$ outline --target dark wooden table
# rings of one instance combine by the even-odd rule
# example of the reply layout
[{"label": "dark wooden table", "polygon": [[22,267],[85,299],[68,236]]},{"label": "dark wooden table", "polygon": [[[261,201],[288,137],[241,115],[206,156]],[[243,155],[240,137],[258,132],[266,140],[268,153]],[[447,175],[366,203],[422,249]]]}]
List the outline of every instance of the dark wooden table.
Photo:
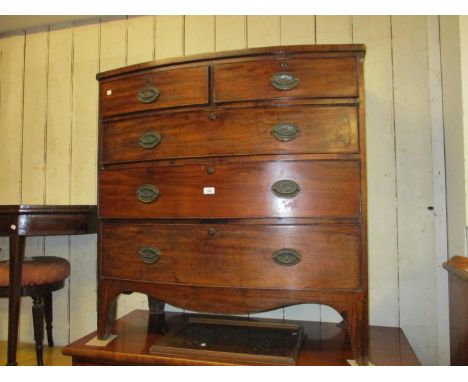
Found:
[{"label": "dark wooden table", "polygon": [[[161,317],[144,310],[136,310],[116,321],[113,332],[118,336],[104,346],[98,346],[87,343],[97,338],[96,332],[90,334],[63,348],[63,354],[72,356],[73,365],[232,365],[233,363],[220,360],[184,357],[171,357],[149,354],[149,348],[162,336],[161,327],[166,331],[179,324],[187,317],[182,314],[166,312],[162,323]],[[300,350],[297,361],[297,365],[328,365],[332,366],[349,365],[348,360],[353,358],[352,348],[346,330],[336,324],[304,321],[262,320],[270,322],[298,323],[303,325],[307,337]],[[375,365],[420,365],[418,360],[401,329],[388,327],[370,326],[370,362]]]},{"label": "dark wooden table", "polygon": [[97,232],[96,206],[83,205],[79,206],[65,206],[49,205],[45,206],[29,205],[5,205],[0,207],[0,236],[9,236],[10,249],[9,254],[9,269],[10,275],[9,298],[8,333],[8,352],[7,365],[16,365],[16,355],[18,335],[18,328],[20,309],[22,266],[24,256],[25,240],[27,236],[47,236],[88,234]]}]

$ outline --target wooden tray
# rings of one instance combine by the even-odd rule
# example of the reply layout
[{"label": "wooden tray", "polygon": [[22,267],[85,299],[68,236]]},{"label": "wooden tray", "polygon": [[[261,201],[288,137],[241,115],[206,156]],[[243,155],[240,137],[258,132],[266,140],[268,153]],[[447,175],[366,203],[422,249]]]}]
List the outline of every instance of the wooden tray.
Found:
[{"label": "wooden tray", "polygon": [[303,326],[293,324],[275,323],[237,319],[204,318],[194,317],[188,317],[182,324],[176,327],[153,344],[149,350],[149,354],[172,356],[188,357],[203,359],[217,360],[225,362],[230,360],[236,363],[274,365],[295,365],[298,353],[304,338]]}]

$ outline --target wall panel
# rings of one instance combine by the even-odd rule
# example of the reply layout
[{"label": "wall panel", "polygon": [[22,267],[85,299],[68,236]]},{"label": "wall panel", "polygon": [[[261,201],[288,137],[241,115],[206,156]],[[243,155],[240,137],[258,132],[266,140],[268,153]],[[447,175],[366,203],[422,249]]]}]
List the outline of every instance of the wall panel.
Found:
[{"label": "wall panel", "polygon": [[[427,16],[428,31],[427,35],[428,41],[429,80],[430,96],[431,121],[433,189],[434,207],[433,211],[434,233],[434,246],[436,273],[435,277],[436,281],[435,289],[436,297],[436,304],[434,308],[436,312],[436,331],[437,365],[447,365],[450,361],[449,317],[448,288],[448,273],[441,265],[448,260],[447,215],[445,151],[444,140],[444,128],[442,86],[440,30],[439,17],[435,16]],[[447,151],[451,149],[447,145]]]},{"label": "wall panel", "polygon": [[69,329],[69,341],[74,341],[86,334],[96,330],[97,310],[97,272],[97,263],[96,259],[97,243],[97,235],[85,235],[83,236],[71,236],[70,245],[70,253],[71,275],[69,281],[69,310],[70,314]]},{"label": "wall panel", "polygon": [[128,19],[127,31],[128,37],[127,45],[128,49],[127,61],[127,65],[130,65],[153,60],[155,57],[155,46],[154,42],[155,26],[155,16],[129,16]]},{"label": "wall panel", "polygon": [[[72,100],[73,104],[72,131],[71,204],[96,204],[97,194],[97,164],[98,86],[95,76],[99,69],[99,53],[100,29],[98,24],[79,23],[74,25],[73,85]],[[83,334],[94,330],[96,317],[96,234],[87,236],[71,236],[69,252],[71,268],[71,274],[69,282],[70,342]]]},{"label": "wall panel", "polygon": [[[395,255],[398,249],[397,224],[396,170],[395,155],[393,102],[392,46],[391,41],[391,21],[389,16],[353,16],[353,42],[366,44],[365,73],[366,125],[367,146],[368,208],[369,283],[370,296],[370,323],[378,325],[398,326],[399,322],[398,301],[398,259]],[[383,268],[386,272],[379,272]]]},{"label": "wall panel", "polygon": [[247,16],[247,47],[249,48],[280,45],[280,16]]},{"label": "wall panel", "polygon": [[16,204],[20,202],[21,198],[21,161],[22,139],[23,111],[23,101],[24,55],[25,37],[24,33],[21,33],[3,38],[1,49],[2,49],[0,75],[1,79],[0,88],[0,151],[1,155],[0,168],[0,199],[3,204]]},{"label": "wall panel", "polygon": [[106,17],[101,20],[100,43],[100,66],[99,70],[102,72],[120,67],[125,66],[127,62],[127,17]]},{"label": "wall panel", "polygon": [[315,16],[281,16],[280,23],[280,45],[290,45],[313,44],[315,43]]},{"label": "wall panel", "polygon": [[215,19],[215,50],[218,51],[244,49],[247,43],[246,38],[246,16],[216,16]]},{"label": "wall panel", "polygon": [[351,20],[352,20],[350,16],[316,16],[316,44],[343,44],[352,42],[352,33]]},{"label": "wall panel", "polygon": [[215,40],[214,36],[215,30],[215,16],[185,16],[185,47],[184,54],[189,55],[207,53],[215,51]]},{"label": "wall panel", "polygon": [[47,120],[47,104],[48,94],[47,87],[49,42],[49,27],[41,30],[28,31],[26,35],[25,54],[24,107],[22,162],[22,195],[21,202],[25,204],[43,204],[45,200],[45,143]]},{"label": "wall panel", "polygon": [[73,59],[73,82],[72,101],[73,105],[72,128],[71,189],[71,204],[96,204],[97,196],[97,168],[96,164],[97,158],[98,102],[98,85],[95,76],[99,69],[99,26],[95,24],[84,24],[75,26],[73,32],[74,36]]},{"label": "wall panel", "polygon": [[72,63],[73,41],[73,30],[68,27],[55,27],[50,29],[49,44],[48,96],[47,101],[46,166],[46,204],[70,204],[71,142],[72,88]]},{"label": "wall panel", "polygon": [[184,24],[185,16],[156,16],[155,54],[156,59],[167,59],[167,58],[183,56],[184,52],[184,48],[185,34],[184,30],[185,26]]},{"label": "wall panel", "polygon": [[398,17],[392,17],[395,113],[395,132],[398,204],[399,281],[400,324],[423,362],[427,364],[435,361],[437,347],[435,342],[436,324],[435,309],[436,303],[435,284],[434,224],[433,213],[427,208],[434,205],[432,166],[431,109],[428,57],[427,17]]}]

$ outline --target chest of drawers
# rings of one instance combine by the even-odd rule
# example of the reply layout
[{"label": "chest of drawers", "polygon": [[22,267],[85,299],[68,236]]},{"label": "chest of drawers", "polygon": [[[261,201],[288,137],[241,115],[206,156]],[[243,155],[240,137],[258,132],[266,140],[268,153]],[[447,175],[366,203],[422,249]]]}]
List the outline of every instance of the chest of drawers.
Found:
[{"label": "chest of drawers", "polygon": [[366,187],[363,71],[364,45],[319,45],[252,49],[140,64],[99,74],[100,87],[99,224],[98,334],[101,339],[110,335],[118,294],[140,291],[160,302],[199,312],[229,314],[253,313],[297,304],[314,303],[329,305],[340,313],[349,332],[356,359],[363,364],[367,359],[368,325]]}]

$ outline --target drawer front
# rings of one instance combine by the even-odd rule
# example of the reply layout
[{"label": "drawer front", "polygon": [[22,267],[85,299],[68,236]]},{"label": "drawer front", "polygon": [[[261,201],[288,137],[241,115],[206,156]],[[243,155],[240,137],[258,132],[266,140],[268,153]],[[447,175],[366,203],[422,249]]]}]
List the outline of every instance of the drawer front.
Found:
[{"label": "drawer front", "polygon": [[171,158],[264,154],[309,153],[359,153],[357,111],[355,107],[347,106],[330,107],[298,106],[280,108],[250,108],[170,114],[114,122],[103,126],[103,163],[110,163]]},{"label": "drawer front", "polygon": [[101,269],[104,277],[121,278],[154,282],[214,286],[255,288],[310,289],[355,289],[360,287],[360,240],[359,227],[354,225],[305,225],[301,226],[243,225],[193,225],[189,224],[171,225],[139,224],[135,225],[115,224],[104,224],[102,229],[101,256]]},{"label": "drawer front", "polygon": [[101,217],[180,218],[256,218],[281,217],[358,217],[360,209],[360,173],[358,161],[297,161],[222,163],[152,166],[129,169],[109,170],[101,170],[99,193]]},{"label": "drawer front", "polygon": [[357,62],[355,57],[345,57],[341,58],[304,58],[265,60],[214,65],[214,102],[224,102],[266,99],[291,98],[317,98],[358,97],[357,78]]},{"label": "drawer front", "polygon": [[160,71],[156,71],[133,75],[124,79],[119,79],[101,83],[100,92],[100,99],[101,113],[104,118],[114,115],[170,107],[208,104],[209,96],[208,66]]}]

